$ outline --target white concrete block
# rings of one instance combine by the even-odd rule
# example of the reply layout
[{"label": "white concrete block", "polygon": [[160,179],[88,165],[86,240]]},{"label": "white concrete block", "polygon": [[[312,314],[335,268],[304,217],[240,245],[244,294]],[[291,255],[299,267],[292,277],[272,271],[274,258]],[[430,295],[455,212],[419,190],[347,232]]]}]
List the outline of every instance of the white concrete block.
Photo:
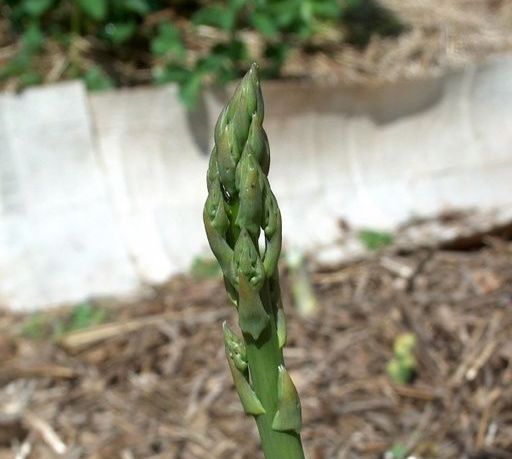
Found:
[{"label": "white concrete block", "polygon": [[5,94],[0,96],[0,164],[2,183],[0,199],[0,302],[16,309],[29,309],[54,304],[76,301],[88,296],[107,294],[113,292],[124,293],[136,291],[139,283],[118,233],[118,226],[111,209],[94,147],[84,88],[77,82],[30,90],[21,95]]},{"label": "white concrete block", "polygon": [[[68,83],[26,91],[23,95],[0,94],[0,303],[19,309],[53,305],[101,294],[115,295],[138,290],[145,283],[162,282],[173,273],[188,268],[196,254],[209,253],[202,223],[202,208],[206,195],[205,177],[215,122],[232,89],[206,92],[196,113],[187,113],[178,99],[176,87],[140,88],[92,94],[87,97],[80,83]],[[271,147],[271,182],[282,209],[285,243],[332,257],[332,245],[341,238],[338,221],[342,219],[353,226],[392,229],[412,216],[431,216],[452,208],[512,209],[512,57],[504,57],[425,81],[407,81],[376,87],[313,87],[307,84],[266,82],[262,85],[266,102],[265,124]],[[359,254],[360,244],[340,251]]]}]

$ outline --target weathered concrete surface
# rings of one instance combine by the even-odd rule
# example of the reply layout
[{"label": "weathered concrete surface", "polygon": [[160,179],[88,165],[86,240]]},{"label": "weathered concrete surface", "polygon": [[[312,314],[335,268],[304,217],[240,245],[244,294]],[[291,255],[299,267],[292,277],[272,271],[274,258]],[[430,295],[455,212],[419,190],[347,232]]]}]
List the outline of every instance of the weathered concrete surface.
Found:
[{"label": "weathered concrete surface", "polygon": [[82,299],[92,293],[99,295],[120,291],[136,290],[138,280],[125,247],[120,239],[118,226],[111,208],[97,156],[91,129],[86,94],[81,84],[69,83],[46,88],[26,91],[23,95],[4,94],[0,99],[0,302],[16,309],[24,309]]},{"label": "weathered concrete surface", "polygon": [[[175,87],[133,89],[86,95],[78,82],[31,90],[20,96],[0,95],[0,302],[19,310],[79,300],[90,295],[125,294],[136,291],[145,283],[161,282],[176,271],[186,269],[195,255],[207,249],[201,221],[207,161],[213,124],[230,91],[206,93],[197,112],[188,115],[177,100]],[[408,82],[373,88],[313,88],[302,84],[265,83],[266,125],[272,152],[271,180],[283,212],[285,241],[315,252],[336,242],[339,238],[339,218],[357,226],[391,228],[413,216],[429,216],[452,208],[511,209],[512,201],[512,57],[505,57],[431,80]]]}]

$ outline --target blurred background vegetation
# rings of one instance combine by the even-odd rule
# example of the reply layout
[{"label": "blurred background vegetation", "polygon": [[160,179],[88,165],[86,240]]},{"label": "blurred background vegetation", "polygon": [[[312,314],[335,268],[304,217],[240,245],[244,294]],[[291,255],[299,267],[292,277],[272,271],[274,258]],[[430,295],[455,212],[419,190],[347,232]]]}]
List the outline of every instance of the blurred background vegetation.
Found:
[{"label": "blurred background vegetation", "polygon": [[91,91],[142,84],[175,82],[179,85],[181,100],[189,107],[193,106],[202,87],[206,84],[223,84],[238,77],[245,72],[252,61],[258,61],[264,78],[279,78],[289,54],[298,49],[306,53],[322,53],[328,56],[331,48],[347,45],[364,48],[373,35],[397,36],[405,27],[389,10],[372,0],[121,0],[6,0],[1,5],[0,34],[0,87],[18,90],[31,85],[81,77]]}]

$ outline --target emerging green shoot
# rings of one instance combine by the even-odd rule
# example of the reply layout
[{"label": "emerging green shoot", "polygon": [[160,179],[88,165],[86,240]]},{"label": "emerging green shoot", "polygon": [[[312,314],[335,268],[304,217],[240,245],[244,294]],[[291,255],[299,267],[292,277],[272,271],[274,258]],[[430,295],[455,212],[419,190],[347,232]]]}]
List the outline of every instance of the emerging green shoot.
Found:
[{"label": "emerging green shoot", "polygon": [[414,350],[416,342],[416,338],[414,334],[410,333],[406,333],[397,337],[394,343],[394,357],[388,362],[387,369],[388,374],[393,381],[398,384],[405,384],[410,383],[416,371],[417,363],[414,354]]},{"label": "emerging green shoot", "polygon": [[106,309],[94,305],[88,302],[83,302],[75,306],[68,313],[55,315],[55,313],[36,313],[27,317],[22,326],[21,332],[25,337],[36,340],[40,339],[57,338],[64,334],[96,326],[105,322],[108,320],[108,313]]},{"label": "emerging green shoot", "polygon": [[377,250],[384,247],[391,245],[393,242],[393,237],[390,233],[382,231],[378,231],[369,229],[365,229],[360,231],[358,235],[360,240],[368,250]]},{"label": "emerging green shoot", "polygon": [[386,459],[406,459],[408,454],[409,450],[406,445],[405,445],[401,443],[398,443],[393,445],[391,449],[387,452],[386,453],[384,457]]},{"label": "emerging green shoot", "polygon": [[[238,336],[224,323],[224,337],[227,360],[237,392],[246,413],[255,417],[261,438],[262,448],[266,459],[304,459],[300,437],[301,411],[299,397],[284,364],[282,349],[286,341],[286,325],[282,306],[277,265],[281,248],[281,214],[267,178],[270,162],[268,142],[262,126],[264,112],[263,101],[256,66],[253,65],[220,115],[215,128],[215,145],[212,152],[207,177],[208,195],[203,214],[205,227],[210,246],[222,269],[227,293],[237,309],[242,338]],[[259,244],[260,235],[264,238],[265,248],[260,251]]]}]

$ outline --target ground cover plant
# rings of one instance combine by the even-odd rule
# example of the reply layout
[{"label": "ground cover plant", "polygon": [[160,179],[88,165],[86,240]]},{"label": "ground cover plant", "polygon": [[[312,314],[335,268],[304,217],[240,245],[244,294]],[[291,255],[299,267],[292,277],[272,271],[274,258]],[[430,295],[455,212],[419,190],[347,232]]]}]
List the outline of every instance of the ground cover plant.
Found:
[{"label": "ground cover plant", "polygon": [[[278,263],[281,250],[282,230],[280,211],[267,177],[270,164],[270,156],[267,138],[262,126],[264,115],[263,99],[257,74],[257,66],[253,64],[219,117],[215,129],[215,145],[212,152],[207,176],[208,196],[204,210],[204,223],[210,245],[222,269],[227,292],[237,309],[242,339],[224,322],[224,336],[227,358],[235,386],[246,414],[254,416],[259,430],[265,459],[304,459],[300,435],[302,417],[299,396],[285,366],[282,350],[286,342],[286,326],[280,290]],[[259,241],[262,236],[265,242],[265,248],[260,250]]]},{"label": "ground cover plant", "polygon": [[336,43],[350,43],[364,47],[374,33],[386,36],[398,34],[403,28],[395,16],[373,1],[367,0],[223,0],[216,1],[148,0],[7,0],[0,7],[0,46],[6,50],[0,57],[0,83],[17,88],[50,81],[82,77],[90,89],[97,90],[134,84],[175,82],[179,85],[182,101],[192,107],[203,84],[211,83],[222,84],[240,77],[254,60],[260,61],[264,77],[277,77],[290,51],[300,49],[310,52],[329,53],[329,47]]}]

